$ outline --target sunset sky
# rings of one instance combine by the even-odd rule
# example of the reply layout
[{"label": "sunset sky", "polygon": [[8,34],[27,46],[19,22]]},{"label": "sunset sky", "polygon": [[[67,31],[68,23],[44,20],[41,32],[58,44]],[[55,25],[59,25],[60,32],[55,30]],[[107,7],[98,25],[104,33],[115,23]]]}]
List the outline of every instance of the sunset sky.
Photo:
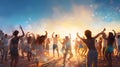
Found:
[{"label": "sunset sky", "polygon": [[19,25],[23,25],[22,26],[25,31],[29,31],[43,34],[46,29],[50,34],[50,36],[52,32],[55,32],[60,34],[65,35],[70,33],[75,35],[76,32],[79,32],[81,36],[82,35],[83,35],[85,30],[88,29],[89,29],[95,34],[99,32],[105,28],[108,30],[106,31],[112,31],[110,30],[114,29],[118,32],[120,32],[120,0],[0,0],[0,29],[4,30],[4,32],[8,33],[18,28]]}]

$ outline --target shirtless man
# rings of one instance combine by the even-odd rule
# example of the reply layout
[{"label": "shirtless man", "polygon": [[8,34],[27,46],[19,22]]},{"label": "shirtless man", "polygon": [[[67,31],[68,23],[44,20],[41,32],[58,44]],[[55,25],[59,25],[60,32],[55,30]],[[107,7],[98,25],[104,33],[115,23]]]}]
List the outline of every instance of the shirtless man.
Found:
[{"label": "shirtless man", "polygon": [[56,34],[54,38],[54,32],[52,33],[53,43],[53,56],[55,56],[55,50],[56,50],[58,54],[58,58],[59,57],[59,53],[58,46],[58,42],[59,38],[57,34]]}]

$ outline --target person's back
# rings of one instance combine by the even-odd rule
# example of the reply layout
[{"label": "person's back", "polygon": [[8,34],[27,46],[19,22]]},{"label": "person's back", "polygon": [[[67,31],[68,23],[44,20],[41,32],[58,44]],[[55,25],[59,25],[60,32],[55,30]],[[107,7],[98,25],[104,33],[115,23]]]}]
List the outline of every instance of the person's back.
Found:
[{"label": "person's back", "polygon": [[11,41],[11,48],[18,48],[19,37],[16,36],[12,38]]},{"label": "person's back", "polygon": [[55,37],[53,39],[53,44],[58,44],[58,39],[59,38]]},{"label": "person's back", "polygon": [[95,45],[95,38],[91,38],[89,39],[85,39],[84,41],[87,46],[89,50],[96,50]]},{"label": "person's back", "polygon": [[[114,49],[113,45],[115,42],[116,33],[115,30],[113,30],[114,34],[111,32],[109,32],[109,34],[107,38],[103,36],[103,38],[107,40],[107,47],[105,52],[105,56],[108,63],[108,66],[111,67],[112,67],[112,54]],[[116,44],[115,43],[115,45],[116,45]]]},{"label": "person's back", "polygon": [[52,33],[53,43],[53,56],[55,56],[55,49],[57,51],[58,55],[59,58],[59,53],[58,46],[58,42],[59,38],[57,34],[54,36],[54,32]]},{"label": "person's back", "polygon": [[85,32],[86,40],[85,38],[81,38],[78,34],[77,32],[77,35],[87,46],[89,50],[88,52],[87,59],[87,67],[93,67],[91,66],[96,67],[97,67],[98,54],[96,49],[95,46],[95,39],[105,31],[105,28],[103,31],[99,33],[94,37],[92,37],[92,32],[90,30],[86,30]]}]

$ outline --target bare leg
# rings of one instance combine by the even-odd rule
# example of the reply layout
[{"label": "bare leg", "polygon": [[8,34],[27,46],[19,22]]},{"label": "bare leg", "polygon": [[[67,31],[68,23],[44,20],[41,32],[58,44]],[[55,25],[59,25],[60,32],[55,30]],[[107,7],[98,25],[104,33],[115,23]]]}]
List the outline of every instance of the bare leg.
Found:
[{"label": "bare leg", "polygon": [[16,57],[15,60],[14,67],[17,67],[19,59],[19,57]]},{"label": "bare leg", "polygon": [[30,52],[27,53],[28,61],[30,61],[30,56],[31,58]]},{"label": "bare leg", "polygon": [[67,54],[67,52],[65,52],[63,62],[63,67],[65,67],[65,63]]},{"label": "bare leg", "polygon": [[70,60],[73,56],[73,55],[70,49],[70,57],[67,59]]},{"label": "bare leg", "polygon": [[1,63],[3,63],[4,55],[4,49],[1,49],[0,53],[1,51]]},{"label": "bare leg", "polygon": [[24,52],[23,49],[21,53],[23,58],[24,58]]},{"label": "bare leg", "polygon": [[53,57],[55,57],[55,53],[54,55],[55,49],[53,49]]},{"label": "bare leg", "polygon": [[110,67],[112,67],[112,56],[111,58],[112,53],[109,53],[109,63]]},{"label": "bare leg", "polygon": [[6,51],[5,57],[5,61],[7,61],[7,59],[8,51]]},{"label": "bare leg", "polygon": [[105,60],[105,47],[103,47],[103,60]]},{"label": "bare leg", "polygon": [[57,47],[56,51],[57,49],[58,56],[59,58],[59,52]]},{"label": "bare leg", "polygon": [[14,58],[12,56],[11,58],[10,67],[13,67]]}]

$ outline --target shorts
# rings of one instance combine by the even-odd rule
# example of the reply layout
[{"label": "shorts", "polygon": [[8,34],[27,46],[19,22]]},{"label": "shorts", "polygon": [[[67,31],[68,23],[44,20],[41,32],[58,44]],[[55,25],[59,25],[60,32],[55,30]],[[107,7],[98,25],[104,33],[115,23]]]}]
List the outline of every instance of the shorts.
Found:
[{"label": "shorts", "polygon": [[18,49],[19,48],[11,48],[10,51],[11,56],[15,56],[13,57],[19,56]]},{"label": "shorts", "polygon": [[106,52],[113,52],[114,49],[113,46],[108,46],[107,45]]},{"label": "shorts", "polygon": [[55,44],[53,44],[53,50],[57,49],[59,47]]},{"label": "shorts", "polygon": [[91,66],[96,67],[97,67],[98,57],[98,55],[97,50],[90,50],[88,51],[87,60],[87,67],[93,67]]}]

